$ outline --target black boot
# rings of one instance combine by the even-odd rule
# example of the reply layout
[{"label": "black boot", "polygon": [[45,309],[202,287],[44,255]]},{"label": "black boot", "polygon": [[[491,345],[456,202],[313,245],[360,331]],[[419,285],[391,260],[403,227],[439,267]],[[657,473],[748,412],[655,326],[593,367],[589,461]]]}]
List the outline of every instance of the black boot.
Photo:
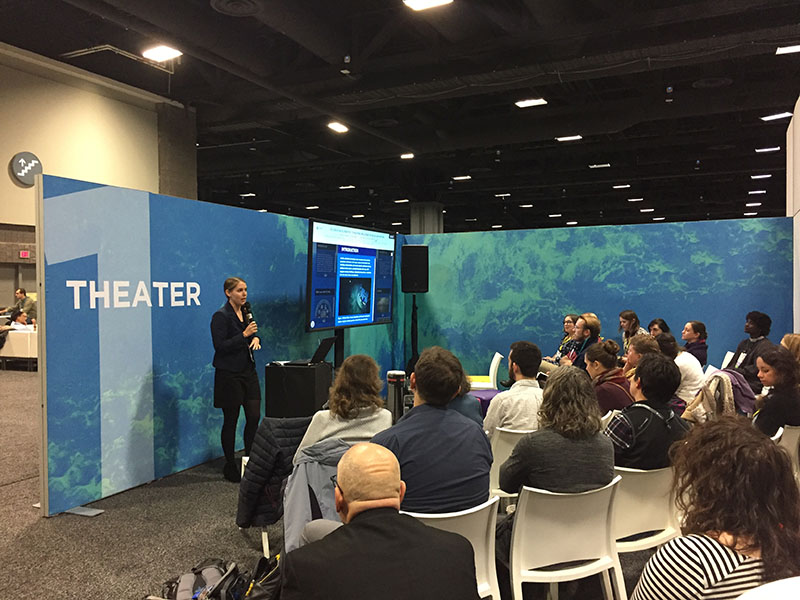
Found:
[{"label": "black boot", "polygon": [[231,482],[238,483],[241,481],[240,467],[238,467],[235,461],[233,462],[226,462],[223,471],[224,478]]}]

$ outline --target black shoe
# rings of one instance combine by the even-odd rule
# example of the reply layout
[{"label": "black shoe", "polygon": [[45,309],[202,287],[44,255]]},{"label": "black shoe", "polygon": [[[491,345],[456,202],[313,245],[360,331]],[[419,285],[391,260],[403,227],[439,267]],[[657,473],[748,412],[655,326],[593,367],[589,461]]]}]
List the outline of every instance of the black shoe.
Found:
[{"label": "black shoe", "polygon": [[238,484],[241,480],[240,468],[237,466],[236,462],[231,463],[226,461],[223,471],[224,478],[227,480]]}]

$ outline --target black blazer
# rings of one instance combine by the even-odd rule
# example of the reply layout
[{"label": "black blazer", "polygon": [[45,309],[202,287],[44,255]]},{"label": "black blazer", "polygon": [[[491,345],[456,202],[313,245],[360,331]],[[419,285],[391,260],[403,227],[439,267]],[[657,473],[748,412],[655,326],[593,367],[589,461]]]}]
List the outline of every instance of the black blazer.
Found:
[{"label": "black blazer", "polygon": [[282,587],[281,600],[443,600],[479,600],[472,546],[464,537],[432,528],[391,508],[377,508],[357,514],[349,524],[344,525],[320,540],[290,552],[282,560]]},{"label": "black blazer", "polygon": [[212,365],[216,368],[234,372],[240,372],[253,367],[253,360],[248,346],[253,336],[246,338],[242,335],[246,327],[245,323],[239,320],[230,303],[226,302],[213,316],[210,324],[212,340],[215,351]]}]

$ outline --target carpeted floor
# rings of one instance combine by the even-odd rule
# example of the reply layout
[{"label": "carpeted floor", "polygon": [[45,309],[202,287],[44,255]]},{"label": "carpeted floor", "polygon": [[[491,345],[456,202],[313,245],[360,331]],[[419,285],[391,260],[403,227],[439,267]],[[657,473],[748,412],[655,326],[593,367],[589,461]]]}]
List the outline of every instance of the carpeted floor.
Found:
[{"label": "carpeted floor", "polygon": [[[37,372],[0,370],[0,500],[0,564],[5,575],[0,600],[15,599],[77,600],[140,599],[149,594],[159,595],[162,581],[187,570],[204,558],[217,557],[235,561],[248,570],[252,569],[261,551],[260,530],[241,532],[234,523],[239,488],[221,478],[221,460],[211,462],[88,505],[106,512],[93,518],[65,514],[43,519],[33,504],[39,501],[40,404]],[[622,556],[627,589],[630,595],[650,552]],[[581,585],[570,595],[579,600],[594,600],[598,585]],[[282,525],[280,521],[268,529],[273,554],[282,544]]]}]

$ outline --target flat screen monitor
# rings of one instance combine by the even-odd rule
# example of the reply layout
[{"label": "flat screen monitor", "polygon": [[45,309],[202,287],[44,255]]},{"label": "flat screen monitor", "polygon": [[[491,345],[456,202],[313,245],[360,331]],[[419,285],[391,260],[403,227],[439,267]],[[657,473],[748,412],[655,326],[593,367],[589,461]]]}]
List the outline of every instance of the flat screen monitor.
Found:
[{"label": "flat screen monitor", "polygon": [[395,245],[395,234],[321,222],[311,220],[309,224],[308,272],[307,279],[307,309],[306,330],[311,331],[386,323],[392,321]]}]

